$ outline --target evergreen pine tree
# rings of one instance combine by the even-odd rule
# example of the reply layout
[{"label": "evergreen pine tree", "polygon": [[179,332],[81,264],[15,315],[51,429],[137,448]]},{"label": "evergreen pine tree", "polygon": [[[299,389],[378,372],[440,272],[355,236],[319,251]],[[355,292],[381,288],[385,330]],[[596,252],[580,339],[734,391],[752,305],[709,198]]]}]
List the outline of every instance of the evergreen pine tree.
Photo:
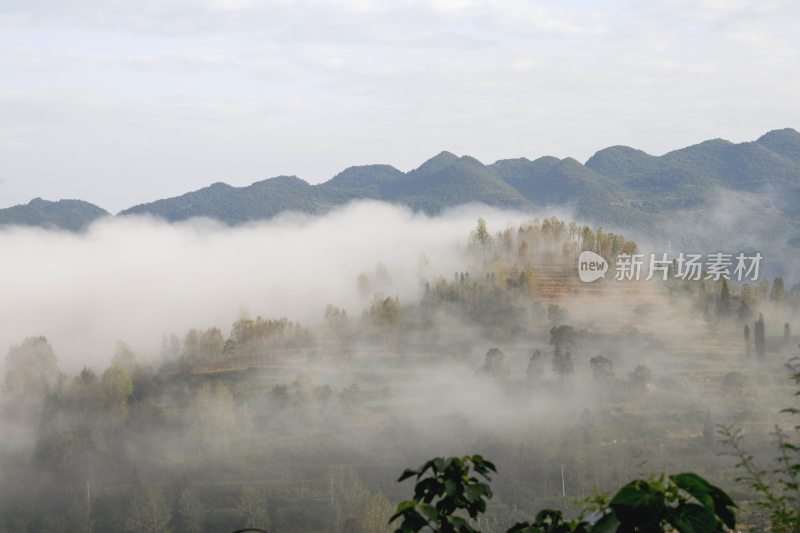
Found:
[{"label": "evergreen pine tree", "polygon": [[763,314],[759,314],[759,319],[755,322],[754,331],[754,340],[756,354],[760,361],[765,359],[766,346],[765,337],[765,327]]},{"label": "evergreen pine tree", "polygon": [[722,317],[726,317],[730,314],[731,306],[731,301],[730,292],[728,286],[727,281],[723,279],[719,298],[717,304],[717,315]]},{"label": "evergreen pine tree", "polygon": [[744,329],[744,337],[746,345],[746,355],[748,359],[749,359],[751,355],[750,334],[750,330],[749,325],[745,324]]}]

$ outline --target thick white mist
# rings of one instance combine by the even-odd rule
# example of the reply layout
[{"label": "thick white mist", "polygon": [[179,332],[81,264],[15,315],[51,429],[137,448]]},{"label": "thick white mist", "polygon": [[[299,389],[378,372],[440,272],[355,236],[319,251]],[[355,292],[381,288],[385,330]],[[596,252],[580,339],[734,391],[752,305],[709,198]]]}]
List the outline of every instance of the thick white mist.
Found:
[{"label": "thick white mist", "polygon": [[366,305],[357,292],[356,277],[383,262],[393,280],[389,293],[406,301],[418,297],[420,256],[424,253],[429,260],[428,275],[449,275],[465,266],[461,252],[477,217],[484,216],[493,232],[521,222],[530,216],[476,205],[463,207],[436,217],[415,214],[404,208],[380,203],[361,202],[318,217],[290,214],[262,223],[232,228],[204,219],[175,224],[139,217],[110,218],[95,223],[83,235],[27,228],[0,229],[1,266],[0,285],[0,361],[10,345],[33,335],[46,335],[57,353],[62,369],[71,372],[83,365],[104,365],[111,356],[116,339],[126,339],[145,360],[157,353],[163,334],[183,334],[190,327],[219,326],[226,335],[231,324],[243,310],[253,316],[284,317],[311,325],[321,320],[326,303],[342,307],[356,317]]}]

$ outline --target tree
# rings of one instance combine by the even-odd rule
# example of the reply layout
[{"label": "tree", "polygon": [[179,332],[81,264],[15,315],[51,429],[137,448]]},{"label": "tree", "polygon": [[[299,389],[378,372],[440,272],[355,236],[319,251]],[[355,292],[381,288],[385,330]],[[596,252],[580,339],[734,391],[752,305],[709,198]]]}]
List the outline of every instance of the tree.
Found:
[{"label": "tree", "polygon": [[75,406],[86,412],[94,411],[102,405],[102,391],[100,381],[94,371],[86,367],[84,367],[78,376],[73,379],[73,386],[70,391]]},{"label": "tree", "polygon": [[85,366],[84,366],[81,371],[79,375],[75,379],[76,383],[83,385],[93,385],[97,383],[98,379],[96,373],[91,369]]},{"label": "tree", "polygon": [[125,370],[129,373],[133,373],[136,369],[138,365],[136,354],[126,342],[122,340],[117,340],[114,354],[112,358],[112,364],[113,364]]},{"label": "tree", "polygon": [[55,385],[60,374],[57,364],[57,359],[51,346],[44,336],[27,338],[19,345],[14,345],[9,349],[6,359],[6,370],[5,383],[6,389],[10,392],[24,393],[29,391],[36,392],[46,391]]},{"label": "tree", "polygon": [[553,356],[552,367],[554,374],[561,380],[565,380],[572,376],[574,370],[572,358],[570,351],[568,349],[562,352],[560,345],[556,345]]},{"label": "tree", "polygon": [[740,295],[741,299],[749,305],[754,302],[754,294],[753,287],[746,283],[741,285],[740,286]]},{"label": "tree", "polygon": [[182,491],[178,501],[178,514],[181,525],[181,531],[188,533],[201,533],[203,529],[204,516],[205,514],[203,506],[193,491],[187,488]]},{"label": "tree", "polygon": [[341,404],[350,408],[355,408],[364,401],[364,394],[357,383],[353,383],[342,390],[339,395],[339,399]]},{"label": "tree", "polygon": [[561,348],[574,346],[576,344],[578,337],[578,333],[573,327],[566,325],[561,325],[550,329],[550,344],[556,347]]},{"label": "tree", "polygon": [[611,379],[614,377],[613,362],[609,359],[601,355],[590,358],[590,365],[593,379],[600,381],[606,381]]},{"label": "tree", "polygon": [[389,329],[397,327],[401,320],[401,311],[398,298],[376,296],[370,309],[370,314],[375,324],[379,327]]},{"label": "tree", "polygon": [[130,499],[129,511],[126,523],[126,530],[132,533],[166,533],[170,531],[171,512],[160,489],[155,487],[136,486]]},{"label": "tree", "polygon": [[719,298],[717,304],[717,312],[718,316],[725,317],[730,316],[731,306],[731,298],[729,288],[726,280],[722,278],[722,286],[720,292]]},{"label": "tree", "polygon": [[215,360],[223,353],[224,345],[224,339],[220,330],[216,327],[210,327],[200,333],[197,346],[199,359],[202,361]]},{"label": "tree", "polygon": [[750,330],[749,325],[745,324],[743,333],[746,346],[746,355],[749,360],[751,353],[750,334]]},{"label": "tree", "polygon": [[388,297],[384,298],[377,293],[369,312],[373,323],[381,332],[383,338],[384,350],[388,349],[390,335],[398,330],[402,322],[402,311],[397,297]]},{"label": "tree", "polygon": [[369,495],[362,482],[352,466],[342,465],[333,465],[328,470],[329,504],[329,530],[333,533],[351,533],[355,528]]},{"label": "tree", "polygon": [[115,365],[111,365],[104,373],[102,377],[101,384],[102,395],[106,406],[118,419],[123,420],[127,417],[128,409],[128,400],[133,392],[133,384],[129,374],[126,370]]},{"label": "tree", "polygon": [[477,219],[476,229],[472,231],[471,238],[472,242],[479,244],[484,246],[490,243],[491,239],[490,235],[487,228],[487,223],[482,217]]},{"label": "tree", "polygon": [[[197,360],[199,351],[199,340],[200,334],[197,329],[191,328],[186,334],[183,339],[181,357],[190,363]],[[237,331],[237,325],[243,320],[241,319],[234,324],[232,335],[238,343],[242,342],[239,337],[242,335],[236,335]]]},{"label": "tree", "polygon": [[777,302],[781,302],[785,301],[786,293],[785,295],[784,282],[782,277],[776,277],[773,282],[773,284],[770,293],[770,300]]},{"label": "tree", "polygon": [[348,337],[348,318],[345,310],[331,304],[327,304],[324,313],[324,320],[326,325],[328,338],[333,342],[341,346]]},{"label": "tree", "polygon": [[638,391],[643,392],[647,391],[647,386],[652,380],[652,372],[646,365],[637,365],[633,371],[629,375],[629,379],[631,383]]},{"label": "tree", "polygon": [[392,515],[394,509],[385,496],[380,491],[375,491],[370,493],[361,509],[357,522],[358,529],[358,533],[391,533],[392,529],[389,523],[389,519]]},{"label": "tree", "polygon": [[487,351],[484,363],[480,369],[481,372],[493,377],[498,378],[507,377],[509,370],[505,363],[505,356],[502,351],[495,347]]},{"label": "tree", "polygon": [[267,510],[267,499],[264,490],[249,486],[243,486],[240,496],[238,508],[240,513],[243,517],[244,527],[250,528],[267,529],[269,520]]},{"label": "tree", "polygon": [[543,359],[541,351],[537,349],[530,351],[530,356],[526,374],[528,381],[535,381],[541,376]]},{"label": "tree", "polygon": [[323,405],[327,403],[333,395],[333,391],[329,384],[319,386],[315,387],[312,394],[316,401]]},{"label": "tree", "polygon": [[234,400],[229,389],[223,381],[208,381],[203,384],[198,393],[196,403],[197,415],[194,422],[198,431],[197,443],[205,446],[207,451],[214,454],[221,455],[227,452],[237,428]]},{"label": "tree", "polygon": [[763,361],[765,358],[766,347],[765,332],[765,327],[763,314],[759,313],[759,317],[754,326],[754,341],[756,354],[758,359]]},{"label": "tree", "polygon": [[324,313],[325,322],[332,331],[339,331],[347,324],[347,316],[346,311],[331,304],[327,304]]},{"label": "tree", "polygon": [[738,319],[741,321],[746,321],[750,319],[752,313],[746,299],[742,297],[737,313]]}]

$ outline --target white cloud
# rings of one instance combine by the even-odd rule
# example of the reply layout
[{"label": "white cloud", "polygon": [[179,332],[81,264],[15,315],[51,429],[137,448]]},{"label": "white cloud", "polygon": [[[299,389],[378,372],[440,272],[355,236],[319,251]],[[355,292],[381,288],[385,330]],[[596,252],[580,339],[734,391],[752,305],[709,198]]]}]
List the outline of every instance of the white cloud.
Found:
[{"label": "white cloud", "polygon": [[268,318],[286,317],[309,325],[321,322],[325,305],[329,303],[345,308],[350,316],[357,317],[367,304],[358,294],[356,280],[359,273],[372,270],[382,261],[392,277],[391,293],[408,302],[418,298],[420,253],[429,257],[428,274],[449,276],[464,265],[463,247],[478,215],[486,218],[493,232],[527,219],[526,215],[477,206],[466,207],[434,218],[411,214],[407,209],[375,203],[359,203],[342,208],[320,218],[288,214],[268,222],[233,228],[200,219],[173,225],[135,216],[98,221],[83,235],[29,228],[0,228],[0,247],[5,253],[0,285],[0,321],[0,363],[5,349],[31,335],[46,335],[54,345],[65,368],[74,371],[84,364],[105,365],[118,337],[131,342],[144,356],[157,354],[163,334],[183,334],[191,327],[219,326],[225,333],[242,310]]}]

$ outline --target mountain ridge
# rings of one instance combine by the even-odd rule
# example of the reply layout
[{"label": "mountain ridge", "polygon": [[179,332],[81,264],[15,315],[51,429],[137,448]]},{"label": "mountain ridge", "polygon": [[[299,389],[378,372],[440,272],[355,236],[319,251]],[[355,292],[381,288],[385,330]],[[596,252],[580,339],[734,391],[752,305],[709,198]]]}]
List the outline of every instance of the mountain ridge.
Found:
[{"label": "mountain ridge", "polygon": [[49,201],[38,197],[25,204],[17,205],[0,210],[0,226],[11,225],[33,226],[48,229],[61,229],[71,231],[79,231],[85,228],[96,219],[106,216],[110,216],[109,212],[91,203],[75,199],[63,199],[56,201]]},{"label": "mountain ridge", "polygon": [[[773,194],[780,217],[800,235],[800,206],[794,200],[800,198],[800,133],[790,128],[771,130],[754,141],[735,143],[722,139],[713,139],[655,156],[633,147],[619,145],[603,148],[582,163],[570,157],[543,156],[533,160],[525,158],[502,159],[488,165],[470,156],[442,151],[406,173],[386,164],[350,166],[323,183],[311,184],[296,176],[279,176],[256,181],[240,188],[219,182],[181,195],[139,204],[120,211],[117,216],[144,214],[174,221],[204,216],[232,225],[270,218],[286,210],[318,214],[356,200],[381,200],[431,214],[466,203],[479,202],[495,207],[528,210],[568,205],[579,216],[596,224],[654,226],[659,216],[668,216],[709,205],[719,196],[730,193],[750,195]],[[101,208],[78,200],[47,201],[35,198],[29,204],[0,209],[0,225],[19,224],[80,231],[94,220],[110,214]]]}]

